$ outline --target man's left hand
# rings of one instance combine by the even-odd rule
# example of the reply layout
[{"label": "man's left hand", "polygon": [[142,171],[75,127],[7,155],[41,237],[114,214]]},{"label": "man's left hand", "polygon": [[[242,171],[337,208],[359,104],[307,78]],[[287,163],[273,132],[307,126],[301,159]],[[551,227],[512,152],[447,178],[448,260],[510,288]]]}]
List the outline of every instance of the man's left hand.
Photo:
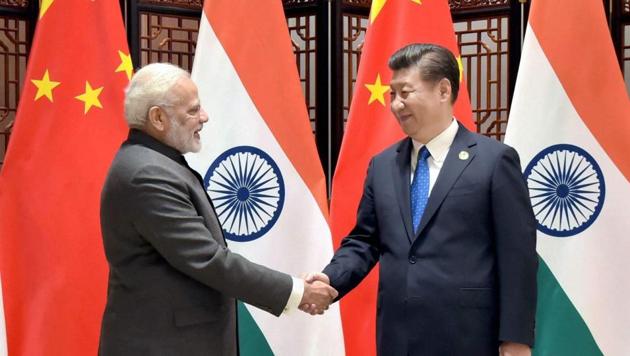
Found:
[{"label": "man's left hand", "polygon": [[531,356],[531,348],[527,345],[519,343],[511,342],[503,342],[499,348],[500,356]]}]

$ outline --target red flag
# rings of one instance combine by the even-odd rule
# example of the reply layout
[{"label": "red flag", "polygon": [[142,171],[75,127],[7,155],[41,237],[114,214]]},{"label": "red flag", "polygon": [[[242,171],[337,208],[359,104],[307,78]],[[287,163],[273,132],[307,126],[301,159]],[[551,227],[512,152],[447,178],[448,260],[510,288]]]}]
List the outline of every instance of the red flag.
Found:
[{"label": "red flag", "polygon": [[96,355],[101,319],[106,297],[107,267],[103,251],[99,222],[100,191],[109,165],[127,130],[123,117],[123,90],[131,75],[132,68],[118,1],[105,0],[75,1],[44,0],[42,4],[14,129],[4,165],[0,174],[0,209],[2,216],[0,223],[0,264],[5,307],[8,347],[11,355]]},{"label": "red flag", "polygon": [[[371,13],[354,92],[348,123],[332,185],[331,210],[331,221],[334,243],[338,247],[342,239],[352,228],[356,221],[356,214],[369,159],[405,136],[389,108],[389,82],[392,76],[387,64],[390,56],[398,49],[408,44],[422,42],[439,44],[449,49],[460,59],[447,0],[374,0],[372,4]],[[375,325],[377,270],[376,268],[363,282],[341,301],[341,309],[347,355],[375,355]],[[470,129],[474,128],[466,84],[461,80],[459,96],[453,111],[456,118]]]}]

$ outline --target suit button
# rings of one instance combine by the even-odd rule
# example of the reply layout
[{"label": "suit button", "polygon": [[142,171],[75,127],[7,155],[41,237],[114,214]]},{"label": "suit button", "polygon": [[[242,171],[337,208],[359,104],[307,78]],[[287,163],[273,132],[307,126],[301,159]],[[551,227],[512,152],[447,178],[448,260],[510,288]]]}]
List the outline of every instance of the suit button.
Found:
[{"label": "suit button", "polygon": [[415,264],[417,260],[415,255],[413,255],[409,257],[409,263],[411,264]]}]

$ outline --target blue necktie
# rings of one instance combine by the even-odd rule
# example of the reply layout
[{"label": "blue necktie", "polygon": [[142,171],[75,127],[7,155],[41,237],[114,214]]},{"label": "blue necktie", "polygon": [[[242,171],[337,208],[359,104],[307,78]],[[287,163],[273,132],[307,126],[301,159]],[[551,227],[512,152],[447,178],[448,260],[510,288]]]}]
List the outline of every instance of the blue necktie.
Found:
[{"label": "blue necktie", "polygon": [[423,146],[418,153],[418,159],[411,188],[411,206],[412,218],[414,233],[416,233],[420,224],[421,218],[427,204],[429,193],[429,169],[427,159],[430,154],[425,145]]}]

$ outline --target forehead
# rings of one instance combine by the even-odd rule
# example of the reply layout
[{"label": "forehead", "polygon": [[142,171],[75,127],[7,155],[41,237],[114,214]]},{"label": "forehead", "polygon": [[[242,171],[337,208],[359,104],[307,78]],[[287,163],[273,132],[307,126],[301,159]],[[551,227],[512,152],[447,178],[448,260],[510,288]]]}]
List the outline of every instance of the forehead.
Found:
[{"label": "forehead", "polygon": [[192,101],[198,101],[198,92],[196,84],[188,77],[183,77],[176,82],[171,89],[170,92],[175,102],[183,104],[188,104]]},{"label": "forehead", "polygon": [[399,87],[407,85],[416,85],[425,82],[421,79],[420,70],[417,66],[413,66],[392,71],[392,77],[390,85],[394,87]]}]

